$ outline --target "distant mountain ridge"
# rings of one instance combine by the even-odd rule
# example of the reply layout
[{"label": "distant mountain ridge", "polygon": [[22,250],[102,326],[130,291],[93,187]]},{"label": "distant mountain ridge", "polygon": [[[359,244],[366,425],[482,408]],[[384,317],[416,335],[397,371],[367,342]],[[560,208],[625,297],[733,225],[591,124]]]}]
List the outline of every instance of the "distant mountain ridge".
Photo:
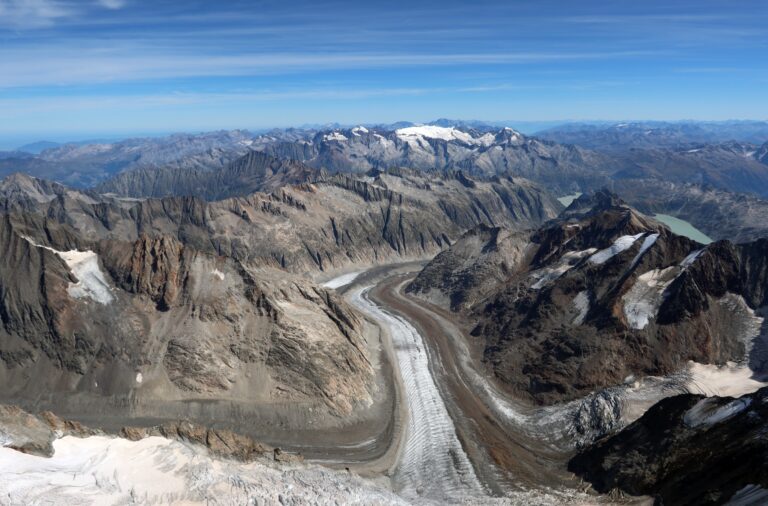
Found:
[{"label": "distant mountain ridge", "polygon": [[112,193],[123,196],[139,197],[194,196],[210,201],[262,191],[271,192],[284,185],[305,183],[313,181],[323,175],[323,171],[315,169],[293,160],[279,160],[263,152],[251,151],[222,168],[211,170],[204,168],[169,167],[157,168],[139,168],[121,173],[107,180],[94,189],[100,193]]},{"label": "distant mountain ridge", "polygon": [[702,144],[707,143],[716,144],[734,141],[747,143],[762,144],[768,140],[768,121],[683,122],[643,121],[645,122],[618,122],[607,124],[570,123],[537,132],[535,136],[561,143],[576,144],[586,148],[607,151],[625,150],[631,148],[677,148],[693,144]]},{"label": "distant mountain ridge", "polygon": [[[0,176],[20,171],[77,187],[98,187],[109,180],[113,192],[134,196],[154,196],[179,193],[183,189],[197,195],[231,196],[226,190],[210,188],[203,173],[223,170],[253,149],[278,159],[296,161],[317,170],[348,173],[363,173],[369,170],[401,167],[422,170],[460,170],[467,174],[488,177],[498,174],[508,174],[533,180],[560,194],[593,190],[627,179],[696,183],[726,190],[768,196],[768,143],[691,141],[727,135],[712,131],[713,125],[694,123],[669,124],[640,123],[599,126],[590,125],[585,133],[572,125],[562,130],[590,136],[610,132],[610,148],[591,149],[585,140],[583,145],[564,143],[525,135],[509,127],[495,127],[482,122],[442,119],[423,125],[407,122],[385,127],[362,126],[315,129],[273,129],[257,135],[241,130],[213,132],[192,135],[182,134],[150,139],[128,139],[120,142],[97,144],[68,144],[45,150],[38,155],[23,153],[0,154]],[[754,133],[762,127],[760,122],[731,125]],[[180,189],[168,193],[170,186]],[[135,170],[136,174],[122,176]]]}]

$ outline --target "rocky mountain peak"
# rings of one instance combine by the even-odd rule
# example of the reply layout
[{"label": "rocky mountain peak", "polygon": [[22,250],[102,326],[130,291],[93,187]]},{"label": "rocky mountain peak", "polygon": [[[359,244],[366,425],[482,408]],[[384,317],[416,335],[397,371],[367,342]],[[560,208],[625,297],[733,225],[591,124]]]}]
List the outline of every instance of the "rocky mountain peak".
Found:
[{"label": "rocky mountain peak", "polygon": [[426,266],[408,289],[413,293],[458,312],[475,326],[471,333],[485,346],[485,359],[500,380],[516,392],[539,402],[556,402],[576,397],[596,387],[620,384],[628,375],[669,374],[684,367],[688,360],[709,364],[743,359],[752,339],[754,312],[768,304],[768,244],[766,240],[737,245],[724,241],[705,246],[673,233],[666,226],[630,208],[609,191],[583,197],[571,206],[570,210],[531,234],[508,234],[504,241],[494,238],[493,229],[480,227],[465,235]]}]

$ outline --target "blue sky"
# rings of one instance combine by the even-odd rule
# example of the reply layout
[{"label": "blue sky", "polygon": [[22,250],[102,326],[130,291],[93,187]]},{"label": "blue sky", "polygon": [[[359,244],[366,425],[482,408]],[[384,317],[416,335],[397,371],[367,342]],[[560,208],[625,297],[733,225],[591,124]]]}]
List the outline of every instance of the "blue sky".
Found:
[{"label": "blue sky", "polygon": [[368,123],[402,120],[425,121],[440,117],[489,120],[636,119],[768,119],[768,2],[763,0],[529,1],[360,1],[351,2],[257,1],[22,0],[0,0],[0,139],[57,139],[229,128],[258,128],[331,122]]}]

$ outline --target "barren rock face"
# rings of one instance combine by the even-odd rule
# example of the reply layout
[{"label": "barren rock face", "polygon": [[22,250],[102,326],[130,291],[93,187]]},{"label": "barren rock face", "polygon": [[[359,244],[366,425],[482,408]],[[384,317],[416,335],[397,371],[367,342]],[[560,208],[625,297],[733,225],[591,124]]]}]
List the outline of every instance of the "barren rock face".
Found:
[{"label": "barren rock face", "polygon": [[[377,394],[372,352],[376,345],[363,339],[364,322],[343,300],[300,275],[434,255],[474,225],[531,227],[555,216],[561,207],[552,197],[524,179],[475,180],[462,173],[429,174],[397,170],[358,176],[327,176],[312,182],[215,202],[189,197],[137,200],[82,193],[21,176],[0,188],[0,200],[6,210],[0,230],[6,261],[1,267],[0,379],[6,386],[0,397],[34,408],[93,414],[103,409],[117,417],[163,419],[192,415],[211,422],[236,420],[239,427],[252,428],[256,416],[289,426],[310,416],[327,424],[332,418],[357,422]],[[260,175],[277,175],[284,167],[267,165]]]},{"label": "barren rock face", "polygon": [[[475,181],[460,173],[424,173],[402,170],[375,172],[365,176],[337,176],[325,178],[314,183],[283,187],[271,193],[261,193],[209,203],[190,197],[138,200],[122,200],[104,197],[92,201],[77,193],[37,205],[34,209],[58,222],[71,225],[85,239],[96,241],[106,238],[133,242],[143,234],[150,236],[168,235],[201,252],[231,257],[238,261],[300,272],[328,271],[356,264],[366,265],[433,256],[475,225],[504,226],[514,229],[533,228],[556,216],[562,207],[553,197],[526,180],[505,178]],[[5,200],[12,208],[18,208],[17,200]]]},{"label": "barren rock face", "polygon": [[569,469],[589,480],[598,491],[605,492],[617,488],[634,495],[653,495],[667,504],[722,504],[734,499],[736,494],[752,487],[763,494],[754,497],[756,504],[763,502],[768,484],[764,467],[768,452],[765,435],[768,389],[763,389],[738,399],[692,395],[682,395],[665,399],[654,406],[638,420],[619,433],[596,444],[573,458],[569,464]]},{"label": "barren rock face", "polygon": [[672,233],[659,223],[638,213],[607,192],[576,200],[562,216],[526,238],[519,235],[500,248],[499,231],[480,229],[466,235],[430,263],[409,287],[412,293],[451,307],[475,325],[472,333],[484,347],[484,361],[513,393],[545,404],[581,397],[597,388],[620,384],[629,376],[666,375],[684,367],[688,361],[719,364],[744,360],[760,330],[760,319],[754,312],[767,304],[765,289],[767,250],[764,241],[738,245],[723,241],[706,247]]},{"label": "barren rock face", "polygon": [[201,167],[172,166],[166,167],[143,167],[121,173],[100,184],[96,189],[99,193],[112,193],[123,196],[130,197],[194,196],[207,200],[218,200],[229,197],[248,194],[258,191],[273,191],[282,186],[313,181],[322,176],[322,172],[298,162],[289,160],[279,160],[259,151],[250,151],[225,166]]},{"label": "barren rock face", "polygon": [[[210,257],[167,236],[149,237],[145,235],[133,242],[104,240],[96,246],[101,254],[92,253],[90,269],[82,269],[54,246],[45,246],[19,232],[10,220],[5,222],[6,251],[20,253],[6,255],[4,338],[0,343],[7,398],[35,398],[35,392],[50,389],[58,395],[81,393],[109,398],[129,396],[139,399],[201,399],[232,395],[255,401],[321,400],[333,414],[348,414],[357,405],[370,403],[373,373],[361,335],[361,321],[342,300],[311,283],[286,273],[247,267],[231,259]],[[24,280],[10,274],[14,272],[28,272],[37,267],[41,288],[29,290]],[[107,299],[97,297],[100,292],[72,291],[71,286],[86,287],[105,279]],[[22,381],[26,367],[52,371],[35,382]],[[55,380],[62,375],[67,381]]]}]

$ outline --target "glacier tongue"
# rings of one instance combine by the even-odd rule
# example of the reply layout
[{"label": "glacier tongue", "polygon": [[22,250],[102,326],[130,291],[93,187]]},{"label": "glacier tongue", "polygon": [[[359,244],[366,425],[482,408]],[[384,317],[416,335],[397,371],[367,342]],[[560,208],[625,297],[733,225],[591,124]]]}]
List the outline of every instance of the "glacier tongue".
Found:
[{"label": "glacier tongue", "polygon": [[357,289],[349,299],[354,305],[381,323],[390,333],[406,395],[404,401],[408,406],[408,420],[405,429],[405,441],[395,473],[394,478],[403,496],[410,499],[424,498],[454,502],[463,497],[483,497],[482,487],[456,433],[455,427],[429,368],[429,360],[426,346],[417,330],[402,318],[387,313],[363,296],[364,289]]}]

